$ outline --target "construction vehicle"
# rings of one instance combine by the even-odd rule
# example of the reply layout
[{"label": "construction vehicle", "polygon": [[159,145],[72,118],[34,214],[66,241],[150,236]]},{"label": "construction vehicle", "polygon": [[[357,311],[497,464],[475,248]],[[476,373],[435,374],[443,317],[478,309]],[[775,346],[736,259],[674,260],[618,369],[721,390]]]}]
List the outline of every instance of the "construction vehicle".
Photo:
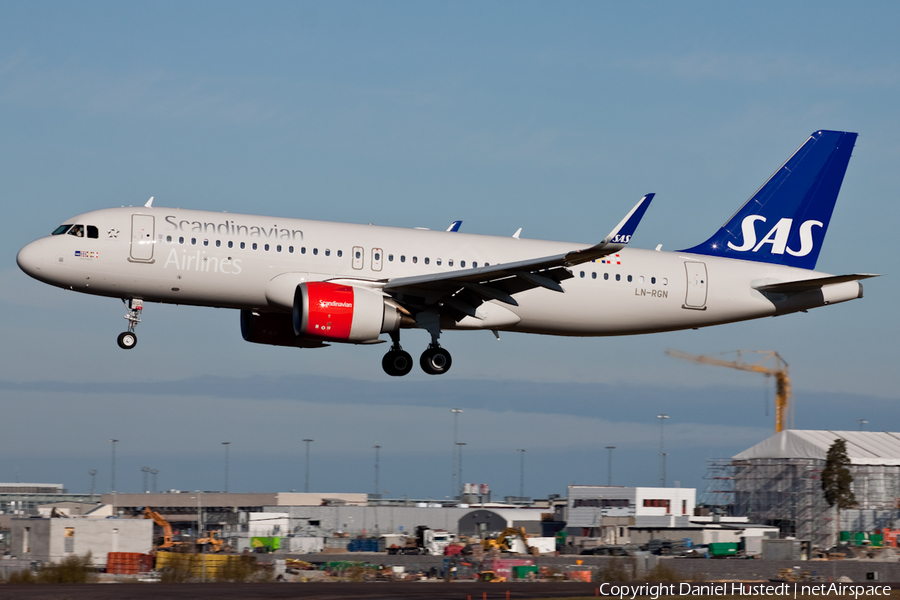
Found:
[{"label": "construction vehicle", "polygon": [[185,544],[182,542],[178,542],[174,541],[171,525],[158,513],[149,507],[145,507],[144,512],[144,518],[153,520],[155,524],[163,530],[162,543],[158,545],[158,549],[168,549]]},{"label": "construction vehicle", "polygon": [[[794,424],[793,405],[791,398],[790,380],[788,374],[788,364],[776,351],[736,351],[737,360],[730,360],[702,355],[693,355],[670,349],[666,353],[678,358],[710,365],[727,367],[740,370],[761,373],[769,377],[774,377],[776,383],[775,410],[775,432],[779,433],[786,428],[793,428]],[[747,362],[742,357],[746,354],[758,354],[761,358],[755,362]],[[770,360],[774,366],[765,366]],[[789,417],[790,424],[786,423]]]},{"label": "construction vehicle", "polygon": [[532,552],[527,540],[528,536],[524,527],[515,528],[507,527],[500,532],[495,538],[486,538],[480,542],[485,551],[496,547],[501,551],[522,554],[527,554]]},{"label": "construction vehicle", "polygon": [[222,551],[224,547],[224,541],[216,536],[220,532],[217,530],[212,530],[208,532],[208,537],[200,538],[195,541],[199,549],[204,546],[209,546],[212,551],[213,552],[217,553]]}]

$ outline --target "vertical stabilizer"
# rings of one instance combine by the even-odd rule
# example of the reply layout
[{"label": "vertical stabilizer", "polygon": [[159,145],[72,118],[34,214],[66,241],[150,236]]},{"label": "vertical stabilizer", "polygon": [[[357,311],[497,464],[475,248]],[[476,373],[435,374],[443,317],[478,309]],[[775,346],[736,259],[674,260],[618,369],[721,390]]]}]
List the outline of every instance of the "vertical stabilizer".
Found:
[{"label": "vertical stabilizer", "polygon": [[738,211],[727,223],[704,243],[681,251],[691,253],[773,263],[809,269],[814,269],[857,136],[856,132],[816,131],[788,160]]}]

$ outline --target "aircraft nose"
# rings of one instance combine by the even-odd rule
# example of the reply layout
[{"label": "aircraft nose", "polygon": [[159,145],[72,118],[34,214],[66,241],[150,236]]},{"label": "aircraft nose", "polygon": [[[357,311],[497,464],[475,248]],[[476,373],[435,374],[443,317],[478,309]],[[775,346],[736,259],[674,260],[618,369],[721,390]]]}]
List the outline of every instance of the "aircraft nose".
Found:
[{"label": "aircraft nose", "polygon": [[42,240],[38,240],[28,244],[20,250],[17,256],[17,264],[25,273],[35,278],[40,278],[44,254]]}]

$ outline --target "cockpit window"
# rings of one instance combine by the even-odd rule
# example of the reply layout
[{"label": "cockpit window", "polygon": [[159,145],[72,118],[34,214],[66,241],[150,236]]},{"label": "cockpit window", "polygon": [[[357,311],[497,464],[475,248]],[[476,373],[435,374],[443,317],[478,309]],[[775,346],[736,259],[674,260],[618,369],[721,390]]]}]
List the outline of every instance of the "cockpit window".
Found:
[{"label": "cockpit window", "polygon": [[78,237],[84,237],[84,226],[79,224],[72,226],[72,228],[68,231],[68,235],[72,235]]},{"label": "cockpit window", "polygon": [[95,226],[88,225],[87,228],[87,237],[89,238],[98,239],[99,237],[99,232],[97,227]]},{"label": "cockpit window", "polygon": [[71,226],[73,225],[69,224],[63,224],[65,225],[61,225],[56,229],[52,232],[52,235],[60,235],[66,233]]}]

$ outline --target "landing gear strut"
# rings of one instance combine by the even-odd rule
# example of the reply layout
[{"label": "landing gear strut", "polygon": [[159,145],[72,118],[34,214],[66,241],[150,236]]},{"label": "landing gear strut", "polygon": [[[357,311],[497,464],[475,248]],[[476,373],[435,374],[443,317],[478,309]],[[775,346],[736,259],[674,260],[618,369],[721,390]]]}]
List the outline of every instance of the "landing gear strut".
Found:
[{"label": "landing gear strut", "polygon": [[128,321],[128,331],[122,333],[118,336],[117,341],[119,347],[126,350],[134,347],[137,342],[137,337],[134,331],[136,326],[141,321],[140,317],[143,307],[143,301],[139,299],[131,299],[129,300],[123,299],[123,303],[125,303],[128,311],[124,318]]},{"label": "landing gear strut", "polygon": [[399,332],[390,332],[392,343],[391,348],[384,356],[382,362],[383,369],[388,375],[398,377],[408,374],[412,368],[413,362],[411,355],[402,349],[399,342]]}]

